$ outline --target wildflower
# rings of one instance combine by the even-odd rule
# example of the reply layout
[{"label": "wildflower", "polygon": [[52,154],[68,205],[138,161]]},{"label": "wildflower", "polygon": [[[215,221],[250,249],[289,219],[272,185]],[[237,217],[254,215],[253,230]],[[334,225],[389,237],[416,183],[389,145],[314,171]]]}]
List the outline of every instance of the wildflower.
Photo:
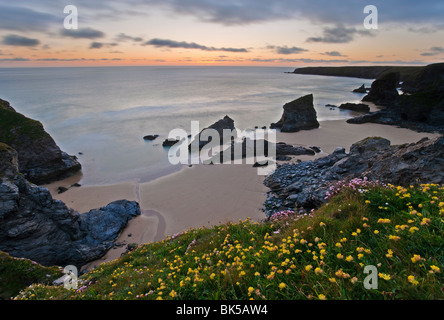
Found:
[{"label": "wildflower", "polygon": [[320,227],[323,227],[327,225],[323,222],[320,222],[319,226],[320,224]]},{"label": "wildflower", "polygon": [[379,234],[379,230],[374,230],[374,234]]},{"label": "wildflower", "polygon": [[390,258],[393,257],[393,251],[390,249],[388,249],[386,256],[386,257]]},{"label": "wildflower", "polygon": [[350,279],[350,281],[353,285],[354,284],[358,281],[358,278],[356,277],[354,277]]},{"label": "wildflower", "polygon": [[323,274],[323,270],[321,268],[317,267],[315,270],[315,274],[319,275],[322,274]]},{"label": "wildflower", "polygon": [[338,259],[343,259],[344,257],[342,254],[338,253],[337,256]]},{"label": "wildflower", "polygon": [[349,262],[353,261],[354,260],[352,256],[350,255],[346,257],[346,261]]},{"label": "wildflower", "polygon": [[306,271],[310,271],[313,267],[312,265],[307,265],[305,268]]},{"label": "wildflower", "polygon": [[398,236],[397,236],[389,235],[389,239],[392,240],[397,241],[401,238]]},{"label": "wildflower", "polygon": [[369,200],[365,200],[365,204],[370,204],[372,202]]},{"label": "wildflower", "polygon": [[383,279],[388,281],[389,280],[391,279],[391,276],[383,273],[379,273],[378,276]]},{"label": "wildflower", "polygon": [[249,287],[248,289],[248,293],[249,297],[254,290],[254,288],[253,287]]},{"label": "wildflower", "polygon": [[420,229],[416,227],[411,227],[409,230],[409,232],[413,234],[414,233]]},{"label": "wildflower", "polygon": [[430,266],[431,270],[429,271],[432,273],[440,273],[440,268],[434,265]]},{"label": "wildflower", "polygon": [[345,279],[350,277],[351,276],[347,273],[343,272],[343,270],[342,269],[338,269],[340,270],[336,271],[335,275],[340,278],[344,278]]},{"label": "wildflower", "polygon": [[319,296],[318,294],[318,299],[321,300],[326,300],[326,296],[322,294],[320,294]]},{"label": "wildflower", "polygon": [[254,275],[255,276],[260,276],[260,273],[259,272],[255,272]]},{"label": "wildflower", "polygon": [[419,283],[415,278],[413,275],[409,275],[411,276],[408,276],[408,282],[409,282],[414,285],[415,285],[415,286],[419,284]]},{"label": "wildflower", "polygon": [[423,218],[420,224],[422,225],[426,225],[428,226],[431,221],[429,218]]},{"label": "wildflower", "polygon": [[384,219],[380,218],[377,222],[377,223],[386,224],[390,223],[392,221],[389,219]]},{"label": "wildflower", "polygon": [[425,260],[419,255],[413,255],[413,257],[411,259],[412,263],[415,263],[421,260]]},{"label": "wildflower", "polygon": [[173,299],[174,298],[177,296],[177,292],[173,290],[169,293],[169,297],[170,295]]},{"label": "wildflower", "polygon": [[364,250],[364,248],[362,247],[357,247],[356,250],[358,252],[363,252]]},{"label": "wildflower", "polygon": [[336,279],[334,278],[329,278],[329,281],[332,283],[336,283]]},{"label": "wildflower", "polygon": [[280,283],[279,286],[280,291],[281,290],[285,288],[286,286],[286,284],[284,283]]},{"label": "wildflower", "polygon": [[339,248],[343,247],[342,246],[341,243],[336,243],[335,246]]}]

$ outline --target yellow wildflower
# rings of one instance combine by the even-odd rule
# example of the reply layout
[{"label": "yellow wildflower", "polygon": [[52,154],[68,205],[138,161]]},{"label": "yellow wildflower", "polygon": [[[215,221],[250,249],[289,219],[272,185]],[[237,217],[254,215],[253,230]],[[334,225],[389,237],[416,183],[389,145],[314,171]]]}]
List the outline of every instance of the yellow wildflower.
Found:
[{"label": "yellow wildflower", "polygon": [[321,300],[326,300],[326,296],[322,294],[320,294],[319,296],[318,294],[318,299]]},{"label": "yellow wildflower", "polygon": [[391,276],[383,273],[379,273],[378,276],[383,279],[386,280],[390,280],[391,278]]},{"label": "yellow wildflower", "polygon": [[411,259],[412,263],[415,263],[421,260],[425,260],[419,255],[413,255],[413,257]]},{"label": "yellow wildflower", "polygon": [[280,283],[279,286],[280,291],[281,290],[285,288],[286,286],[286,284],[284,283]]},{"label": "yellow wildflower", "polygon": [[415,278],[413,275],[409,275],[411,276],[408,276],[408,282],[409,282],[414,285],[415,285],[415,286],[419,284],[419,283]]},{"label": "yellow wildflower", "polygon": [[440,268],[434,265],[430,266],[431,270],[429,271],[432,273],[440,273]]}]

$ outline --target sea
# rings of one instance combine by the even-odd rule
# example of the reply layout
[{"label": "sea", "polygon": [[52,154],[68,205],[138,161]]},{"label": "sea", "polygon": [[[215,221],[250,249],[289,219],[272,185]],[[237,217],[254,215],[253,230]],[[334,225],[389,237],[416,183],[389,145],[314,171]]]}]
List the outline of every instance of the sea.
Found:
[{"label": "sea", "polygon": [[[173,66],[131,67],[82,67],[0,68],[0,98],[9,101],[16,111],[41,122],[62,150],[79,158],[83,168],[80,183],[84,185],[105,185],[131,180],[146,182],[181,169],[182,165],[172,165],[168,159],[168,149],[161,145],[172,129],[183,129],[190,133],[192,121],[198,121],[201,130],[227,115],[234,120],[237,129],[246,130],[267,126],[281,118],[284,104],[307,94],[313,94],[315,107],[319,121],[347,119],[353,116],[349,111],[326,107],[327,104],[336,105],[347,102],[358,103],[363,95],[351,92],[363,84],[369,88],[372,80],[363,79],[291,74],[294,68],[277,67]],[[142,137],[153,134],[160,135],[155,141],[146,141]]]}]

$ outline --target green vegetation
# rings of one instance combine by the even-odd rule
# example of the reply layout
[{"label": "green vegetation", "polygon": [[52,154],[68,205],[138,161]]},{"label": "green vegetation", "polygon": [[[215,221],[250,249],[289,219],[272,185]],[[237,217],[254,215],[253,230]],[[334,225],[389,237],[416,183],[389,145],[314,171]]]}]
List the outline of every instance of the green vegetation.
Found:
[{"label": "green vegetation", "polygon": [[40,283],[45,284],[50,284],[55,280],[63,275],[62,271],[57,267],[45,267],[30,260],[26,259],[20,259],[12,257],[5,253],[0,251],[0,299],[10,299],[10,297],[17,295],[22,289],[32,284]]},{"label": "green vegetation", "polygon": [[[116,300],[137,299],[256,299],[312,299],[443,299],[444,245],[444,187],[430,184],[407,188],[374,184],[364,180],[356,179],[330,188],[328,203],[318,210],[304,216],[298,216],[293,211],[278,212],[269,219],[260,223],[248,220],[206,228],[192,229],[159,242],[141,245],[121,258],[100,265],[95,269],[80,277],[81,284],[77,290],[39,284],[26,288],[14,299],[112,299]],[[364,284],[369,274],[364,274],[364,267],[373,264],[377,269],[378,289],[365,289]]]},{"label": "green vegetation", "polygon": [[24,143],[24,138],[28,138],[33,140],[47,137],[48,135],[44,130],[43,125],[38,121],[30,119],[21,114],[16,112],[13,110],[4,108],[0,108],[0,141],[10,145],[20,146],[20,143]]}]

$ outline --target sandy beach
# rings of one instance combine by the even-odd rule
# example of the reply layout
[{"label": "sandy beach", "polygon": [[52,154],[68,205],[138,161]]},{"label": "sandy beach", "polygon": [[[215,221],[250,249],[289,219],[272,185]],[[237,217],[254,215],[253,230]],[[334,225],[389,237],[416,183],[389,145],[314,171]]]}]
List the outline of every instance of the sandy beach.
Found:
[{"label": "sandy beach", "polygon": [[[81,213],[106,205],[115,200],[125,199],[138,201],[141,207],[142,215],[131,220],[117,242],[127,243],[147,243],[161,240],[168,236],[193,228],[208,226],[249,218],[258,221],[265,218],[262,208],[268,190],[263,184],[264,176],[257,175],[257,169],[248,164],[238,165],[222,164],[218,165],[202,165],[184,166],[181,171],[144,183],[129,181],[112,185],[71,187],[71,185],[80,180],[81,176],[76,176],[64,181],[60,181],[47,186],[55,198],[63,201],[70,207]],[[277,133],[277,141],[296,145],[307,145],[320,147],[322,152],[314,156],[301,156],[294,159],[308,160],[324,156],[339,147],[349,148],[353,143],[370,136],[378,136],[389,139],[393,145],[416,142],[425,137],[434,138],[440,134],[419,133],[406,129],[376,124],[348,124],[343,120],[321,122],[320,128],[296,133]],[[118,258],[126,246],[110,250],[100,261],[91,262],[89,266]],[[60,186],[69,187],[68,191],[58,194],[56,189]]]}]

